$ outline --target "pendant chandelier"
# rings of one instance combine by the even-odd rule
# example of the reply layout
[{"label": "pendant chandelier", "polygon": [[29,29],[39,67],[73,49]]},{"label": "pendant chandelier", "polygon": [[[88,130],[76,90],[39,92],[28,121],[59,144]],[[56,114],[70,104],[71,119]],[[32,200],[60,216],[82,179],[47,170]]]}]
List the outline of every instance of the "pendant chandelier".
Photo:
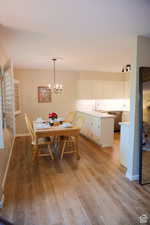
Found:
[{"label": "pendant chandelier", "polygon": [[61,94],[63,90],[63,85],[61,83],[57,83],[56,80],[56,71],[55,66],[57,59],[58,58],[52,58],[52,59],[48,61],[51,62],[52,60],[53,66],[53,82],[54,80],[53,87],[50,83],[48,86],[50,90],[51,89],[52,92],[56,94]]}]

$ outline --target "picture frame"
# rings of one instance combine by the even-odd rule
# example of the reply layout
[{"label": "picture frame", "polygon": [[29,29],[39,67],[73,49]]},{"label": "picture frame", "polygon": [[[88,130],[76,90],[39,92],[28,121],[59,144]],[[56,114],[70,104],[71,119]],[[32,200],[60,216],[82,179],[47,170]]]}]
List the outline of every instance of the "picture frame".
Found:
[{"label": "picture frame", "polygon": [[38,103],[50,103],[52,101],[51,96],[51,91],[48,86],[39,86],[38,89]]}]

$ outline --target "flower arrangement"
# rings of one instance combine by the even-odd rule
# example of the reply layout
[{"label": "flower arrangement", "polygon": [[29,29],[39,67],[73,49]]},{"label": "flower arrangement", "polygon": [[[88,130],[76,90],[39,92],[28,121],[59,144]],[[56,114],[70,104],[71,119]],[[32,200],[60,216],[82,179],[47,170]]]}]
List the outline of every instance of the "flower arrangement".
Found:
[{"label": "flower arrangement", "polygon": [[55,120],[53,119],[57,119],[58,115],[54,112],[50,113],[49,112],[49,117],[48,115],[49,119]]}]

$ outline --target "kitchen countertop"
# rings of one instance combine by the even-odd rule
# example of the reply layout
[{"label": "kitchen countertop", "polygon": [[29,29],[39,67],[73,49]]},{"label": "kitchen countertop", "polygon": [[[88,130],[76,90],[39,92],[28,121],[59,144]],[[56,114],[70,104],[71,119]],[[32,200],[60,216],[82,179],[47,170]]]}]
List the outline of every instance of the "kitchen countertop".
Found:
[{"label": "kitchen countertop", "polygon": [[79,112],[94,116],[100,118],[113,118],[116,116],[112,115],[108,114],[109,113],[104,113],[92,111],[77,111]]}]

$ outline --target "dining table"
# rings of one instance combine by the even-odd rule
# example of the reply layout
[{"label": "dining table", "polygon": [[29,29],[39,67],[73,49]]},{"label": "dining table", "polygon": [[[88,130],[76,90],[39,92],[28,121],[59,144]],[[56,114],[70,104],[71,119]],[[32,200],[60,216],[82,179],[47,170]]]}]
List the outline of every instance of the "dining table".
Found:
[{"label": "dining table", "polygon": [[71,137],[71,136],[75,138],[75,145],[77,158],[79,161],[80,157],[78,143],[78,141],[80,133],[80,128],[76,126],[72,125],[71,127],[64,127],[63,124],[51,126],[47,123],[42,122],[40,123],[44,125],[42,127],[39,122],[35,121],[33,121],[33,127],[35,139],[35,145],[39,146],[38,145],[38,140],[39,138],[56,137],[63,137],[63,136],[67,137]]}]

